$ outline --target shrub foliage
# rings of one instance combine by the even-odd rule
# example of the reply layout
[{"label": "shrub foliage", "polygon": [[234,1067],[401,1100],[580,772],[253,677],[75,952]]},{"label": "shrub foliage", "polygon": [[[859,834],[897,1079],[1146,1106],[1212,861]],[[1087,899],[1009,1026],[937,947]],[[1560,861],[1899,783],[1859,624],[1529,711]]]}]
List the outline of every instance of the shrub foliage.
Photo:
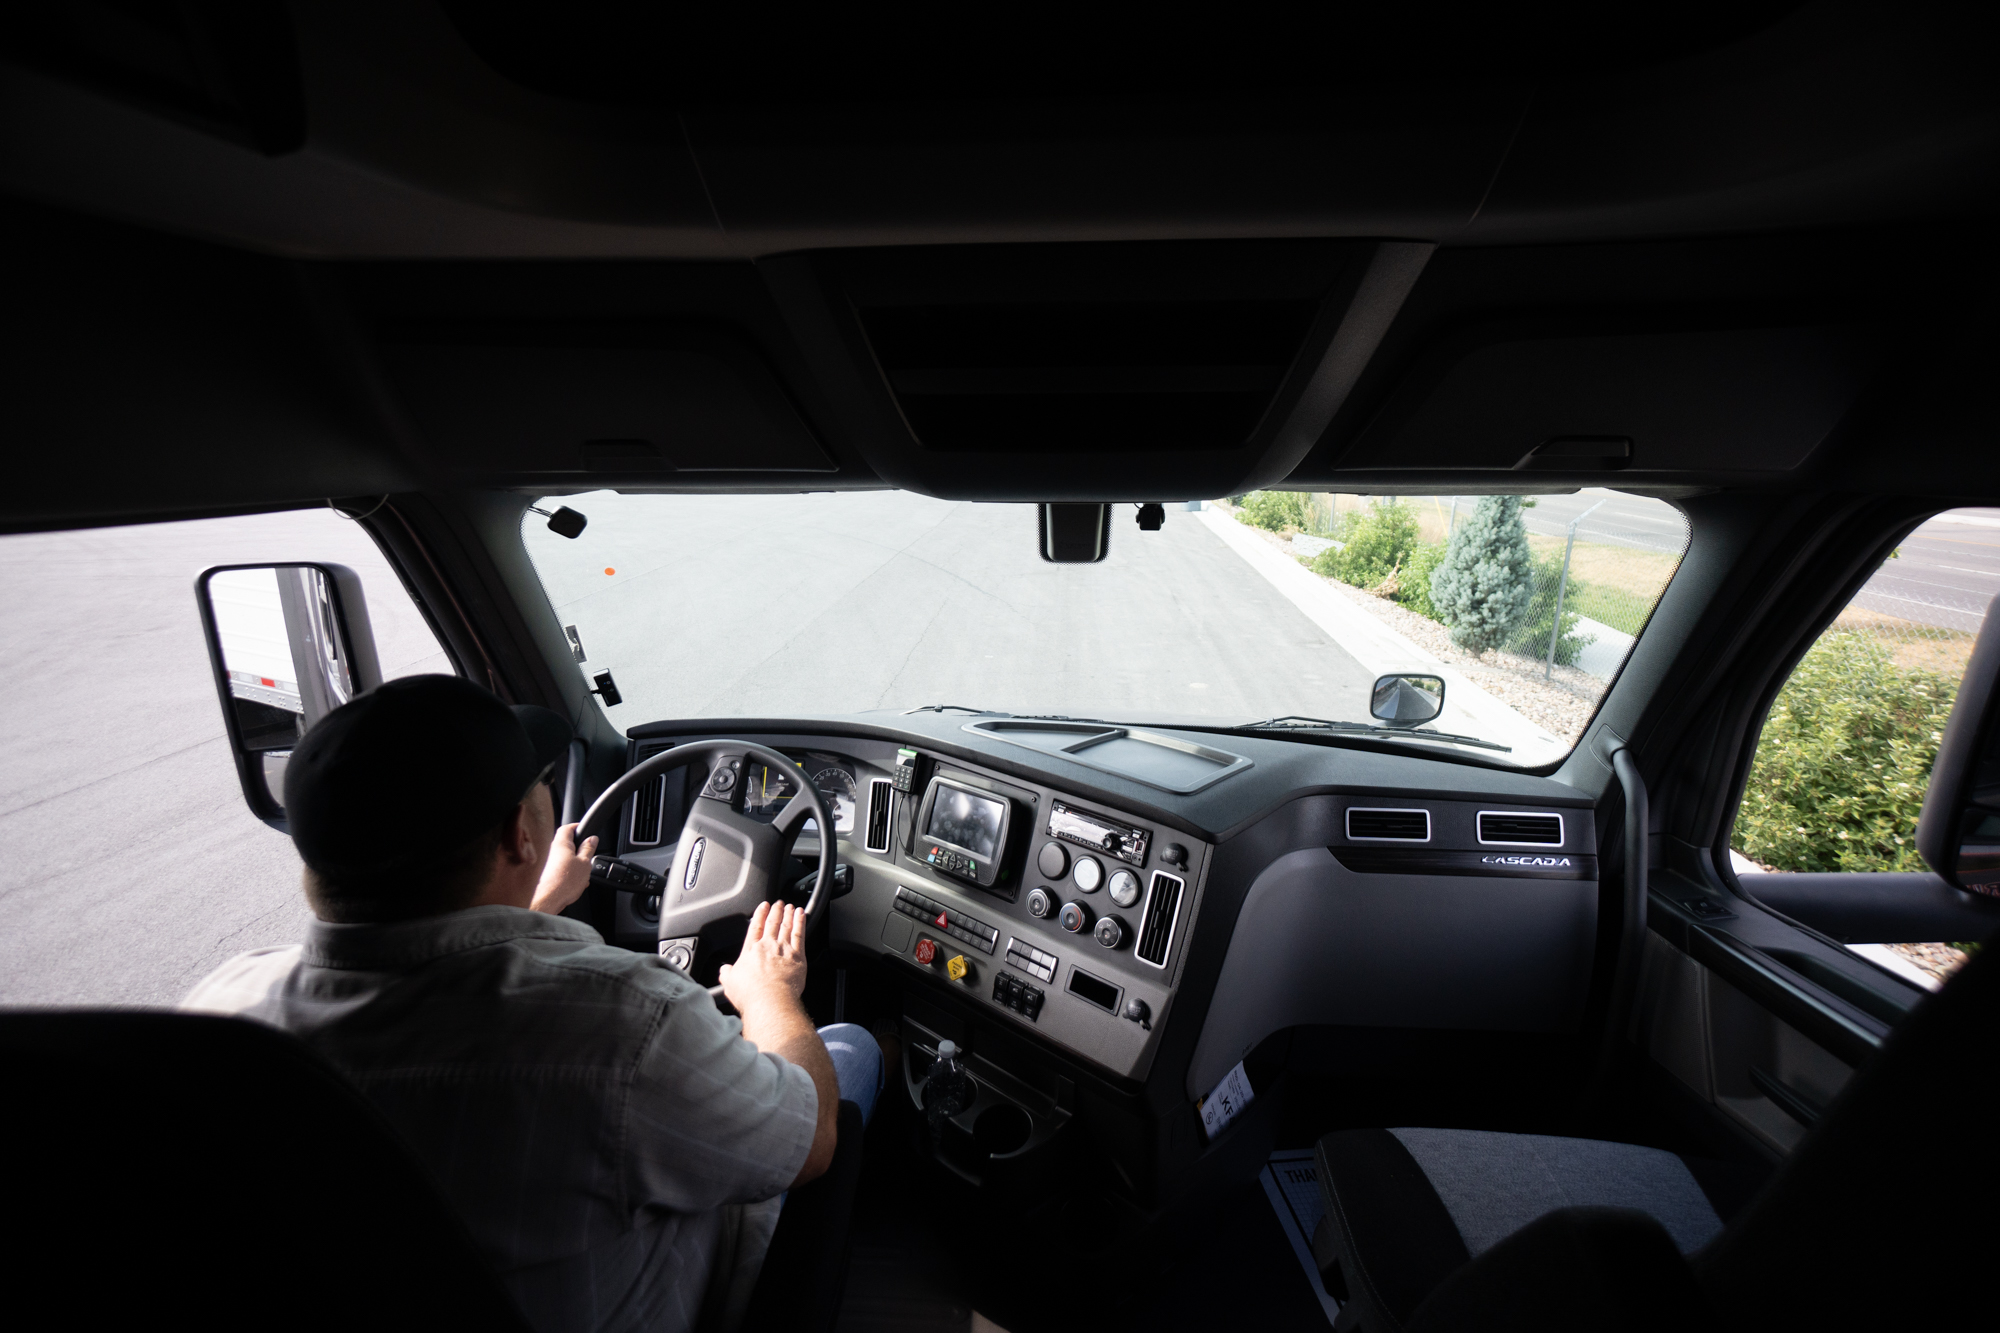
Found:
[{"label": "shrub foliage", "polygon": [[1281,491],[1257,491],[1242,497],[1239,502],[1238,517],[1241,522],[1275,532],[1290,528],[1305,530],[1308,526],[1307,495],[1301,492]]},{"label": "shrub foliage", "polygon": [[1481,496],[1470,519],[1453,534],[1444,557],[1429,581],[1429,599],[1457,645],[1476,654],[1506,644],[1528,612],[1534,585],[1531,553],[1522,519],[1522,499],[1517,496]]},{"label": "shrub foliage", "polygon": [[1315,571],[1358,587],[1372,588],[1408,564],[1421,542],[1419,524],[1415,511],[1393,496],[1361,512],[1343,515],[1333,535],[1341,545],[1322,552],[1312,563]]},{"label": "shrub foliage", "polygon": [[1916,871],[1924,868],[1914,846],[1914,833],[1925,789],[1957,687],[1954,679],[1928,670],[1898,668],[1886,646],[1867,632],[1833,631],[1816,643],[1777,696],[1762,733],[1732,837],[1737,849],[1762,864],[1789,871]]}]

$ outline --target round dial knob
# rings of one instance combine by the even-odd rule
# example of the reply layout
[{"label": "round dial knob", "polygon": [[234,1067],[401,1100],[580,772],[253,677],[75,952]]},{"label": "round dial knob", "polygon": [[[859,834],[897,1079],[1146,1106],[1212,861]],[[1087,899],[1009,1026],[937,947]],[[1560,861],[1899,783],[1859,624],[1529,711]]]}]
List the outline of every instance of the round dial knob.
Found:
[{"label": "round dial knob", "polygon": [[1077,859],[1073,871],[1073,877],[1077,886],[1082,892],[1089,893],[1097,891],[1105,881],[1102,865],[1094,858],[1086,856]]},{"label": "round dial knob", "polygon": [[1112,833],[1106,833],[1101,840],[1101,846],[1107,851],[1115,853],[1122,847],[1122,840],[1119,834]]},{"label": "round dial knob", "polygon": [[1091,910],[1079,902],[1070,902],[1062,906],[1058,922],[1064,930],[1073,933],[1082,933],[1090,927],[1092,919]]},{"label": "round dial knob", "polygon": [[1059,843],[1049,842],[1042,847],[1038,855],[1037,864],[1043,876],[1052,880],[1058,880],[1067,872],[1069,864],[1068,853]]},{"label": "round dial knob", "polygon": [[1028,894],[1026,901],[1027,908],[1031,915],[1039,919],[1049,917],[1055,911],[1055,900],[1046,888],[1037,887]]},{"label": "round dial knob", "polygon": [[1126,935],[1124,923],[1116,916],[1106,916],[1098,921],[1092,935],[1098,944],[1108,949],[1117,949],[1124,942]]},{"label": "round dial knob", "polygon": [[1141,888],[1139,878],[1132,871],[1122,869],[1113,873],[1108,882],[1108,894],[1112,901],[1122,908],[1129,908],[1136,904],[1140,896]]},{"label": "round dial knob", "polygon": [[669,966],[685,973],[691,971],[693,956],[692,951],[685,943],[675,943],[670,945],[662,952],[661,957]]}]

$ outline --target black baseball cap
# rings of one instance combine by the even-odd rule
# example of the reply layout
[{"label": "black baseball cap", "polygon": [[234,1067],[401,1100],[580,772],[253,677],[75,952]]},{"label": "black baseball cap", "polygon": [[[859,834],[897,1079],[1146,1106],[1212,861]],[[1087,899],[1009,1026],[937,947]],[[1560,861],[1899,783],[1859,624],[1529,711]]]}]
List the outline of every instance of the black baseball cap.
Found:
[{"label": "black baseball cap", "polygon": [[543,707],[506,705],[488,691],[457,676],[423,675],[389,681],[323,717],[295,746],[285,771],[283,799],[291,835],[303,861],[320,872],[356,876],[415,867],[447,859],[479,835],[497,826],[564,753],[574,733],[569,721]]}]

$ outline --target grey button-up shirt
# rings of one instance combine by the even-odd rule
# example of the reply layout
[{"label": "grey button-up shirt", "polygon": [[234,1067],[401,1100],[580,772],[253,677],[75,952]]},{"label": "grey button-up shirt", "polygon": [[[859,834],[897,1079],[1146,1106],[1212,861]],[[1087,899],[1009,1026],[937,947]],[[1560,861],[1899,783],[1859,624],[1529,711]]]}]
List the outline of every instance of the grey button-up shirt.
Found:
[{"label": "grey button-up shirt", "polygon": [[572,920],[510,907],[484,906],[415,921],[377,925],[312,924],[304,945],[252,952],[227,962],[192,991],[184,1008],[255,1018],[295,1034],[355,1081],[426,1160],[538,1330],[681,1330],[695,1326],[712,1276],[758,1266],[776,1209],[728,1209],[776,1198],[800,1172],[814,1139],[818,1094],[807,1072],[744,1041],[739,1020],[722,1017],[705,990],[653,957],[607,946],[593,930]]}]

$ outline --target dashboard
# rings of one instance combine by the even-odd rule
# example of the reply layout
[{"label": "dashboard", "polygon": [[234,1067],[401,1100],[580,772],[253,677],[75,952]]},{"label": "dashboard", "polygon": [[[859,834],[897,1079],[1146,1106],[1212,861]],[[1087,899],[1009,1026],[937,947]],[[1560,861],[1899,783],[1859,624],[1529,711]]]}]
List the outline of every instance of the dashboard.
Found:
[{"label": "dashboard", "polygon": [[[633,728],[628,764],[683,742],[737,735],[792,757],[834,810],[839,861],[850,868],[826,910],[834,948],[883,960],[921,995],[950,995],[1021,1039],[1129,1086],[1163,1075],[1197,1098],[1270,1033],[1305,1024],[1531,1031],[1566,1031],[1579,1023],[1594,957],[1597,895],[1593,818],[1587,798],[1545,778],[1377,752],[1254,738],[1094,726],[1081,742],[1062,726],[922,715],[696,730],[684,722]],[[628,799],[620,829],[619,856],[661,874],[671,867],[679,825],[704,775],[676,769]],[[797,792],[798,775],[750,764],[742,789],[745,814],[771,820]],[[651,950],[654,930],[636,896],[620,894],[614,942]],[[796,854],[817,855],[819,831],[808,824]]]}]

